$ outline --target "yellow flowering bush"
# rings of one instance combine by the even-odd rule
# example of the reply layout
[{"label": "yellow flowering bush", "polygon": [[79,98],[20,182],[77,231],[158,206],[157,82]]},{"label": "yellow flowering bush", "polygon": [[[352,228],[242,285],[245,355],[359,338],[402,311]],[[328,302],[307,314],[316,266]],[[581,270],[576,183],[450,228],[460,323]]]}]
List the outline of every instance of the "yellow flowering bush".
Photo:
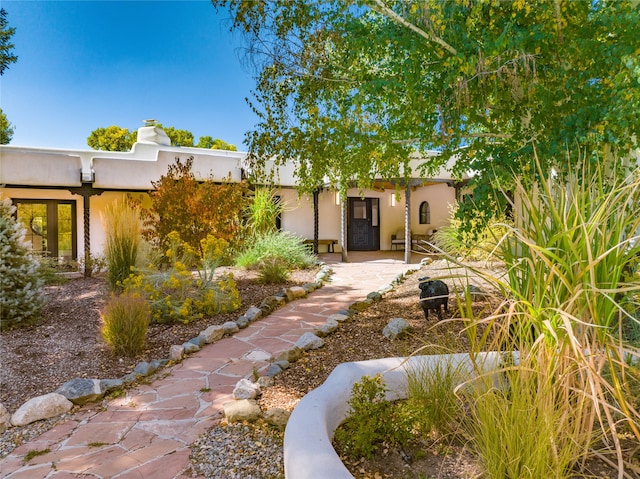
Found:
[{"label": "yellow flowering bush", "polygon": [[[146,272],[130,276],[124,283],[125,291],[138,292],[147,298],[151,306],[153,322],[161,323],[180,322],[187,323],[193,320],[223,312],[230,312],[239,308],[241,301],[233,275],[229,274],[214,279],[215,268],[219,265],[228,244],[225,240],[209,236],[202,240],[202,258],[186,243],[181,241],[178,233],[173,232],[168,235],[170,247],[165,254],[171,264],[166,270]],[[199,267],[195,272],[190,269],[191,265]]]}]

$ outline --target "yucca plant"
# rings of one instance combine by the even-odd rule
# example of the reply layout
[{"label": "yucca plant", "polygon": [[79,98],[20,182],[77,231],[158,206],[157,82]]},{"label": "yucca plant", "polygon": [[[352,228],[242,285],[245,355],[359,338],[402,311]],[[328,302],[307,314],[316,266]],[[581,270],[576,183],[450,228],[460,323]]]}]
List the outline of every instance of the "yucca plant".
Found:
[{"label": "yucca plant", "polygon": [[105,230],[107,234],[105,250],[107,265],[107,279],[112,291],[122,291],[122,283],[130,275],[135,264],[142,237],[141,233],[142,225],[137,207],[126,201],[115,201],[106,208],[103,218]]}]

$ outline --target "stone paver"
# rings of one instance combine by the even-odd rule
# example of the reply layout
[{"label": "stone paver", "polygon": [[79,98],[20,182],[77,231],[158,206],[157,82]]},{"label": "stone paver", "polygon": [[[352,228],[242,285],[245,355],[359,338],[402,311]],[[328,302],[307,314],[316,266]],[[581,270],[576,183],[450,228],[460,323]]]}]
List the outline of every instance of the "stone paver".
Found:
[{"label": "stone paver", "polygon": [[[395,260],[331,264],[334,272],[329,283],[306,297],[287,304],[270,315],[253,323],[233,336],[208,345],[167,370],[163,377],[148,385],[140,385],[128,390],[124,396],[109,400],[99,412],[83,412],[18,448],[0,462],[0,479],[101,478],[126,479],[186,479],[189,466],[189,445],[220,418],[223,403],[233,399],[232,392],[238,380],[265,371],[269,364],[268,360],[291,347],[300,336],[321,326],[331,314],[347,309],[353,302],[365,299],[366,295],[391,282],[398,274],[416,266],[403,264],[399,254]],[[48,449],[52,451],[24,463],[24,457],[31,450]],[[335,261],[339,254],[324,256]]]}]

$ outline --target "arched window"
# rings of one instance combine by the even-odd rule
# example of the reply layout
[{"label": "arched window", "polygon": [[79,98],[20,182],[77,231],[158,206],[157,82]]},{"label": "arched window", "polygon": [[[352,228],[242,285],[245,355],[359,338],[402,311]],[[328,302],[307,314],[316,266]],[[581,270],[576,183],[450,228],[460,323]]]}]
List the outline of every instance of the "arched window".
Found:
[{"label": "arched window", "polygon": [[428,202],[427,201],[423,201],[420,205],[419,210],[419,223],[422,224],[430,224],[430,207]]}]

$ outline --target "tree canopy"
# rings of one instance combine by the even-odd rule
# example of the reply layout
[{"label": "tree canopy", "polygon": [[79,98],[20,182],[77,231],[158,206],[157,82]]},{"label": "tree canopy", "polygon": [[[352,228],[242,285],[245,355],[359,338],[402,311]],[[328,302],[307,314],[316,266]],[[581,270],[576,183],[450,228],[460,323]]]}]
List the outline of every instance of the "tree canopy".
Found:
[{"label": "tree canopy", "polygon": [[[370,186],[373,177],[395,178],[417,174],[428,177],[455,154],[454,175],[473,171],[480,187],[489,180],[508,181],[514,174],[534,173],[534,148],[545,170],[567,168],[567,154],[601,158],[604,150],[625,154],[638,146],[640,125],[640,1],[578,0],[497,1],[487,0],[370,0],[270,1],[212,0],[214,7],[229,9],[234,27],[246,36],[248,56],[256,70],[257,84],[250,102],[260,120],[247,137],[253,167],[260,171],[268,157],[282,163],[294,158],[300,163],[296,170],[301,187],[308,192],[328,181],[344,189],[355,180],[360,188]],[[418,172],[411,172],[408,161],[412,153],[436,149],[442,154],[425,161]]]},{"label": "tree canopy", "polygon": [[[93,130],[87,139],[87,145],[96,150],[117,151],[130,151],[137,138],[137,130],[131,131],[128,129],[113,125],[105,128],[101,127]],[[194,147],[194,137],[192,132],[182,129],[177,129],[172,126],[166,127],[158,123],[157,126],[163,129],[171,141],[172,146]],[[236,146],[219,139],[214,140],[209,136],[204,136],[200,138],[196,147],[203,148],[210,148],[236,151]]]},{"label": "tree canopy", "polygon": [[0,144],[9,144],[13,136],[14,131],[13,126],[8,120],[1,108],[0,109]]},{"label": "tree canopy", "polygon": [[8,28],[7,13],[3,8],[0,8],[0,76],[4,74],[5,70],[9,67],[10,64],[16,62],[18,58],[13,52],[14,45],[11,41],[11,38],[15,32],[15,27]]}]

